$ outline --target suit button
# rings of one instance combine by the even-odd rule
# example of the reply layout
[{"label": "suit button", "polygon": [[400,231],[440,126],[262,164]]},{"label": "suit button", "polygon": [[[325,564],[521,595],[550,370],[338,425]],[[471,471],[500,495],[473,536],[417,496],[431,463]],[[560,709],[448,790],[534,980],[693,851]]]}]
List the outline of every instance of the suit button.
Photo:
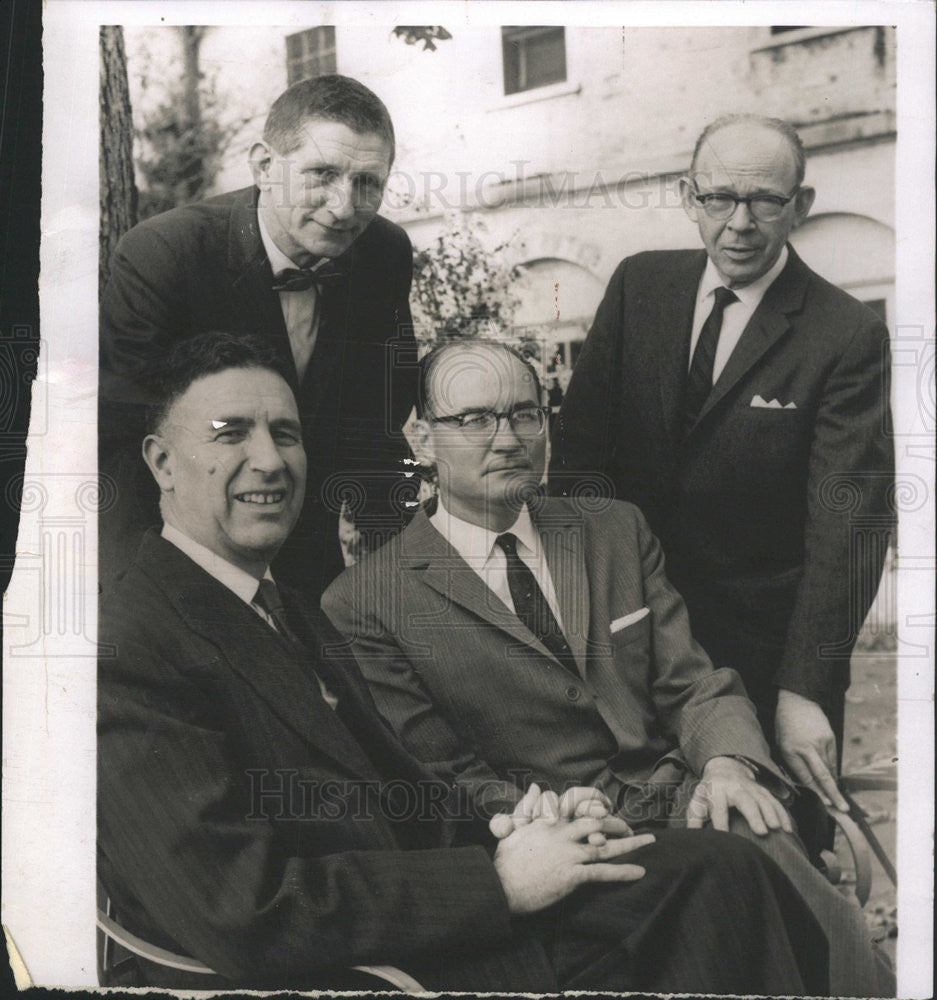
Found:
[{"label": "suit button", "polygon": [[581,692],[579,688],[575,685],[571,685],[566,688],[566,697],[571,701],[576,701],[580,698]]}]

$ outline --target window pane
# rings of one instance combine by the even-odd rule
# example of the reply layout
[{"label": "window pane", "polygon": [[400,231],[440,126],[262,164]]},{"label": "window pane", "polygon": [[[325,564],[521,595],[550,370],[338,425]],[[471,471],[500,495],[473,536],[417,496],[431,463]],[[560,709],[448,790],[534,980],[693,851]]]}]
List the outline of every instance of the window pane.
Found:
[{"label": "window pane", "polygon": [[336,72],[336,47],[334,26],[320,26],[287,37],[287,76],[289,85],[307,78]]},{"label": "window pane", "polygon": [[564,27],[524,26],[524,27],[502,27],[502,41],[505,95],[515,93],[566,80],[565,41],[565,31]]}]

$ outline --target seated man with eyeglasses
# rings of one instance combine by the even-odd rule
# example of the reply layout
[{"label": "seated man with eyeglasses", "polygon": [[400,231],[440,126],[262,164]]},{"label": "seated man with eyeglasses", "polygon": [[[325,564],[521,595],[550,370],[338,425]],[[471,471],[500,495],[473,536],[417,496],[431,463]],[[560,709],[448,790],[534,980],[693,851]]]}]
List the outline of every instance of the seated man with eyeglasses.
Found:
[{"label": "seated man with eyeglasses", "polygon": [[792,786],[773,761],[739,677],[730,669],[716,669],[691,635],[686,607],[665,576],[662,550],[637,507],[613,501],[545,499],[538,488],[545,468],[547,436],[538,375],[530,364],[502,343],[462,341],[439,348],[422,360],[415,441],[416,456],[435,469],[439,487],[435,509],[419,513],[400,536],[341,575],[323,594],[323,610],[347,638],[379,708],[408,749],[448,782],[466,789],[479,809],[490,813],[517,805],[532,781],[560,793],[573,786],[595,786],[633,828],[710,824],[754,840],[777,861],[815,913],[829,940],[833,995],[880,995],[862,915],[813,868],[792,832],[791,820],[782,803]]}]

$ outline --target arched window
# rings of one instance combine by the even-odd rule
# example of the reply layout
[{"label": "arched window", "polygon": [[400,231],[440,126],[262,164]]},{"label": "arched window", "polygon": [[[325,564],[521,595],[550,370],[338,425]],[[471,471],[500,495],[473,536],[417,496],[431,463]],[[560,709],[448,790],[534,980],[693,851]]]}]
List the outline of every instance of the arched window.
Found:
[{"label": "arched window", "polygon": [[797,252],[811,268],[829,281],[845,290],[874,309],[891,329],[894,318],[895,244],[895,233],[889,226],[865,216],[843,213],[831,213],[808,218],[802,226],[792,232],[790,240]]}]

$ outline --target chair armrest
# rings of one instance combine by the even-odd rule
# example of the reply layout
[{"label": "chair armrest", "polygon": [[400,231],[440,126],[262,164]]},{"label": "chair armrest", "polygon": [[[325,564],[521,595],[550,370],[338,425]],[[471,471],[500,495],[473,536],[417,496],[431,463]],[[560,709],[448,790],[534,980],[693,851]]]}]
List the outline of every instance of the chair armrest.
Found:
[{"label": "chair armrest", "polygon": [[[215,974],[211,968],[191,957],[179,955],[156,946],[132,934],[116,922],[102,909],[97,910],[96,924],[100,931],[128,951],[151,962],[183,971],[211,975]],[[353,969],[387,982],[399,990],[409,994],[416,994],[426,992],[420,983],[403,971],[391,966],[354,966]]]},{"label": "chair armrest", "polygon": [[871,867],[871,857],[867,840],[863,832],[850,816],[835,809],[829,807],[828,814],[842,830],[853,857],[855,867],[856,881],[855,891],[860,906],[864,906],[870,895],[872,874]]},{"label": "chair armrest", "polygon": [[423,986],[411,976],[396,967],[388,966],[370,966],[361,965],[352,967],[354,971],[359,971],[383,980],[387,982],[399,990],[409,994],[418,994],[426,992]]}]

